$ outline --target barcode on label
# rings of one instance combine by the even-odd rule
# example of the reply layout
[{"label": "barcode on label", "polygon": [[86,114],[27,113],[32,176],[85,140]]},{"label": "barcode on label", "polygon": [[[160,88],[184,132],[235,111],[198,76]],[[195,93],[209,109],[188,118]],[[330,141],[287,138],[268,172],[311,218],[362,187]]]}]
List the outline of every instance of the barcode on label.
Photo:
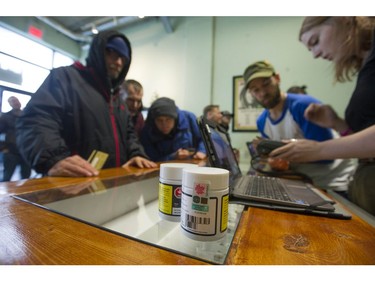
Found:
[{"label": "barcode on label", "polygon": [[197,227],[199,224],[208,225],[210,224],[210,218],[206,218],[198,217],[187,214],[186,213],[185,220],[187,227],[191,228],[192,229],[197,229]]}]

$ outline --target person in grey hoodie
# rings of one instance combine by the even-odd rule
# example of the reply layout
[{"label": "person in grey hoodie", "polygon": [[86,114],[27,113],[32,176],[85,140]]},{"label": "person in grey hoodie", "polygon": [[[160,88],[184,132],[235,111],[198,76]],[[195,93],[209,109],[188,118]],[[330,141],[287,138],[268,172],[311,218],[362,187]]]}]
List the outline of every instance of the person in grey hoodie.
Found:
[{"label": "person in grey hoodie", "polygon": [[174,100],[166,97],[161,97],[154,101],[149,108],[145,124],[142,130],[140,138],[148,156],[154,161],[167,161],[171,160],[198,159],[202,160],[206,158],[206,152],[202,136],[201,136],[195,115],[191,112],[179,109],[176,105]]}]

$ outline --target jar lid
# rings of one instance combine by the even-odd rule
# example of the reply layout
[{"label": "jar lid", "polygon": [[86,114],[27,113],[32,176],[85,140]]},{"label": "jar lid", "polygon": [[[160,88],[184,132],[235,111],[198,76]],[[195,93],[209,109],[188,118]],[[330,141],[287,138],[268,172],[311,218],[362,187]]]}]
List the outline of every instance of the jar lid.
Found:
[{"label": "jar lid", "polygon": [[189,168],[198,167],[198,165],[197,164],[183,163],[164,163],[160,165],[160,176],[162,179],[171,180],[181,180],[182,178],[182,170],[185,168]]},{"label": "jar lid", "polygon": [[210,167],[196,167],[194,168],[187,168],[183,169],[182,181],[182,185],[192,188],[198,183],[209,184],[209,189],[221,189],[228,188],[229,184],[229,171],[225,169]]}]

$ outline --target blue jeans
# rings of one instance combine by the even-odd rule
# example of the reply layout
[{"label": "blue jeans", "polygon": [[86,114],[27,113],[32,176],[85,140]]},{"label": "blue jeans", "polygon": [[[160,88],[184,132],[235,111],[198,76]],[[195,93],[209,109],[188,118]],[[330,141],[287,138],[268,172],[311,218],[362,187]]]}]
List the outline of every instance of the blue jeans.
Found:
[{"label": "blue jeans", "polygon": [[31,174],[31,169],[30,167],[19,154],[9,153],[11,152],[7,152],[3,154],[4,170],[3,181],[10,181],[15,170],[18,165],[20,165],[21,169],[21,178],[24,179],[29,178]]}]

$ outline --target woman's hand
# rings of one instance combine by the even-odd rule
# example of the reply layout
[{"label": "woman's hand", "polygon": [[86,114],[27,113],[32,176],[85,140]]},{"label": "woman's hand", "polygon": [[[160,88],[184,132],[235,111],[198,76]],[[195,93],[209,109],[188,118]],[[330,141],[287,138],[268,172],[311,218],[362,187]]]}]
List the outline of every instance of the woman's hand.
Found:
[{"label": "woman's hand", "polygon": [[313,161],[320,160],[319,156],[320,150],[320,142],[310,140],[302,139],[297,140],[293,139],[285,145],[274,150],[268,156],[274,158],[280,158],[292,162],[309,162]]}]

